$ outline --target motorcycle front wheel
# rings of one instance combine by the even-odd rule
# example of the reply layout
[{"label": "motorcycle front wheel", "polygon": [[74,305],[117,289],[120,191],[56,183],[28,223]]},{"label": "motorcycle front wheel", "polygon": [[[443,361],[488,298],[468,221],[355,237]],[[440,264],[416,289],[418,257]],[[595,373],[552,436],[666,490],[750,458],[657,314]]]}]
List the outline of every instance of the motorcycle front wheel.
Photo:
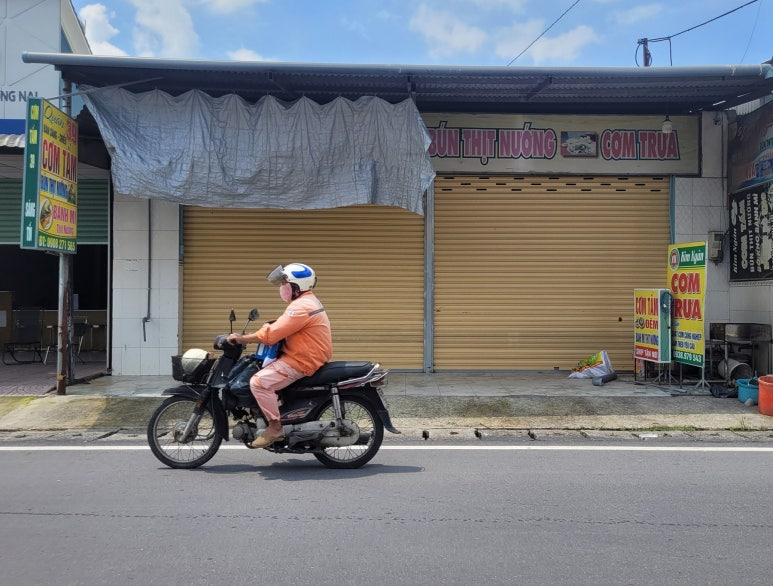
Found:
[{"label": "motorcycle front wheel", "polygon": [[216,431],[214,418],[209,410],[205,410],[200,420],[194,429],[189,440],[181,437],[193,413],[196,401],[190,397],[172,396],[165,400],[152,415],[147,428],[147,439],[152,452],[163,464],[172,468],[185,469],[195,468],[202,465],[211,459],[219,449],[222,439]]},{"label": "motorcycle front wheel", "polygon": [[[350,446],[325,448],[321,451],[313,454],[326,467],[336,469],[353,469],[361,467],[373,458],[378,451],[383,440],[384,428],[382,422],[373,406],[367,401],[354,397],[341,397],[340,401],[344,419],[353,421],[358,427],[362,438],[360,442]],[[318,420],[335,420],[335,411],[331,400],[323,406]]]}]

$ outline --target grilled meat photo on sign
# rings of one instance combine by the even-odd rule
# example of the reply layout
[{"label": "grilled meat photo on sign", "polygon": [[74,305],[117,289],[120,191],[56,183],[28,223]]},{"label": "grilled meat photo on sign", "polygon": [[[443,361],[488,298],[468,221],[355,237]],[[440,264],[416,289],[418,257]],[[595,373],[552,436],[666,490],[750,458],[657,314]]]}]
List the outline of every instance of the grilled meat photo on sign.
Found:
[{"label": "grilled meat photo on sign", "polygon": [[50,229],[53,223],[53,210],[52,205],[50,200],[44,199],[40,205],[39,220],[40,225],[43,230],[47,230]]}]

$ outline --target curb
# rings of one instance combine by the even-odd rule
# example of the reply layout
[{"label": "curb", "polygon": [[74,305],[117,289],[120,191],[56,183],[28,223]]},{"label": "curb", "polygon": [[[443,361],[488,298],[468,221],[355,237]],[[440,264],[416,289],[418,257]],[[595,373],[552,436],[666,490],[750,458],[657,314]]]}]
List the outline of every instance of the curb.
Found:
[{"label": "curb", "polygon": [[[483,433],[493,430],[595,430],[622,431],[675,430],[719,430],[764,432],[773,430],[773,418],[758,413],[754,407],[748,407],[734,399],[719,399],[704,396],[664,397],[563,397],[525,395],[501,397],[441,396],[388,396],[390,413],[396,428],[410,430],[478,430]],[[0,431],[125,430],[143,432],[153,411],[164,398],[159,396],[120,396],[47,395],[42,397],[0,397]]]},{"label": "curb", "polygon": [[[645,431],[538,429],[512,429],[446,428],[436,429],[402,428],[400,435],[385,434],[384,445],[414,442],[428,446],[458,442],[468,445],[511,446],[516,445],[524,449],[548,449],[557,444],[575,443],[590,444],[615,441],[614,448],[628,449],[634,444],[662,444],[666,441],[669,446],[699,442],[703,444],[725,444],[742,443],[747,447],[750,443],[758,444],[761,449],[773,450],[773,431],[685,430]],[[0,446],[4,443],[30,442],[29,441],[109,445],[134,445],[139,441],[146,445],[146,430],[97,429],[87,430],[41,430],[0,431]],[[224,445],[239,447],[241,443],[232,439]]]}]

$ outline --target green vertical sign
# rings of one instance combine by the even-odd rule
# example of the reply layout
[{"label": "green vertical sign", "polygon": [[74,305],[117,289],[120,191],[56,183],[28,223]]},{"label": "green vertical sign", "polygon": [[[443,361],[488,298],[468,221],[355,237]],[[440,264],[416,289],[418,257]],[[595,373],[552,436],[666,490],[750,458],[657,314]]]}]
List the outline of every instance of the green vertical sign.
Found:
[{"label": "green vertical sign", "polygon": [[31,98],[28,102],[26,125],[26,141],[24,155],[23,193],[21,231],[20,244],[21,248],[29,248],[36,249],[38,234],[37,225],[40,177],[39,172],[39,151],[41,116],[41,99]]}]

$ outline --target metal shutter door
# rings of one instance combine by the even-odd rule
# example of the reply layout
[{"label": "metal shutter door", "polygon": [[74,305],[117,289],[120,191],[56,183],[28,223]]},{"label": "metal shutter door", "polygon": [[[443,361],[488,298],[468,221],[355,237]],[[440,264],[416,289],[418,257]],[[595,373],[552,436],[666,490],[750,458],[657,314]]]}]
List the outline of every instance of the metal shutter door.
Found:
[{"label": "metal shutter door", "polygon": [[435,370],[518,370],[569,369],[594,352],[607,349],[616,370],[633,369],[633,288],[663,287],[665,279],[666,252],[670,237],[669,179],[657,177],[563,177],[441,176],[435,182]]},{"label": "metal shutter door", "polygon": [[249,309],[257,305],[263,320],[273,319],[286,307],[265,277],[278,263],[303,262],[312,266],[318,274],[316,292],[324,304],[331,320],[336,360],[372,360],[387,368],[421,369],[423,364],[424,258],[424,217],[397,208],[367,205],[325,210],[301,211],[238,209],[217,209],[190,207],[184,208],[184,245],[182,347],[210,348],[215,334],[228,331],[228,312],[233,307],[237,313],[237,325],[240,332]]}]

